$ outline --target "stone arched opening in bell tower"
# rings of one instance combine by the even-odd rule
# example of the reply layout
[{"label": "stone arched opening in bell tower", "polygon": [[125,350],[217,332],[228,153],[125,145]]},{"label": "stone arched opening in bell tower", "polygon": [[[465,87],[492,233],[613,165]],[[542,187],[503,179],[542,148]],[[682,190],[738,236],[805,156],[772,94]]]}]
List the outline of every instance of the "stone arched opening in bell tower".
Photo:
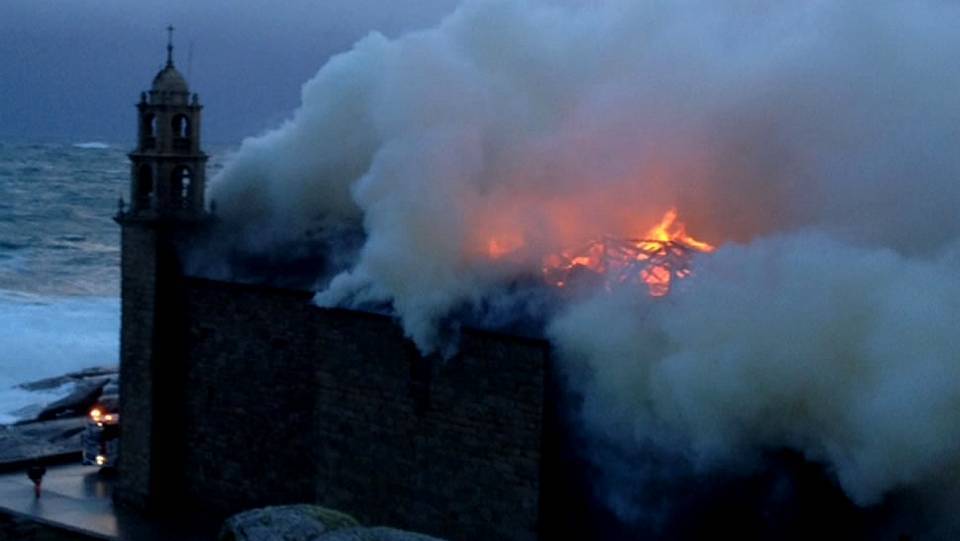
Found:
[{"label": "stone arched opening in bell tower", "polygon": [[193,172],[190,167],[183,165],[179,165],[173,168],[171,175],[171,192],[174,208],[190,208],[191,204],[192,196]]},{"label": "stone arched opening in bell tower", "polygon": [[187,138],[191,136],[191,128],[189,118],[183,114],[179,114],[173,117],[172,122],[173,132],[175,137]]},{"label": "stone arched opening in bell tower", "polygon": [[190,138],[192,135],[192,128],[189,117],[184,114],[176,114],[171,121],[171,126],[173,137],[173,146],[174,150],[186,151],[190,149]]},{"label": "stone arched opening in bell tower", "polygon": [[141,118],[141,131],[140,135],[141,143],[141,148],[146,149],[152,149],[156,147],[157,125],[156,115],[152,113],[146,113]]},{"label": "stone arched opening in bell tower", "polygon": [[134,204],[136,209],[148,209],[152,207],[152,203],[154,196],[154,191],[155,187],[153,167],[149,164],[142,164],[138,169],[137,174],[137,178],[135,198]]}]

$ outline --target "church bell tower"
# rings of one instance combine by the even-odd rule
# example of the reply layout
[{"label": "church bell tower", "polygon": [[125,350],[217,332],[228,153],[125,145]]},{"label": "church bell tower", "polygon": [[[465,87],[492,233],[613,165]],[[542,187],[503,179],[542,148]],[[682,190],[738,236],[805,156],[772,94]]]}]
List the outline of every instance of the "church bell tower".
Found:
[{"label": "church bell tower", "polygon": [[191,96],[187,82],[175,67],[173,61],[172,27],[168,27],[170,38],[168,42],[166,64],[154,78],[150,91],[142,93],[137,107],[139,120],[137,148],[129,154],[132,164],[129,218],[191,220],[204,217],[205,168],[207,157],[200,148],[201,107],[196,93]]},{"label": "church bell tower", "polygon": [[186,396],[185,329],[183,258],[186,250],[212,220],[204,201],[206,155],[200,148],[201,106],[196,94],[191,95],[187,82],[173,64],[172,26],[169,29],[166,65],[154,77],[150,91],[142,93],[138,105],[137,147],[130,153],[131,171],[129,204],[121,200],[115,220],[121,227],[120,408],[123,426],[120,437],[119,474],[113,495],[117,501],[143,509],[158,511],[175,508],[182,499],[184,480],[183,413]]}]

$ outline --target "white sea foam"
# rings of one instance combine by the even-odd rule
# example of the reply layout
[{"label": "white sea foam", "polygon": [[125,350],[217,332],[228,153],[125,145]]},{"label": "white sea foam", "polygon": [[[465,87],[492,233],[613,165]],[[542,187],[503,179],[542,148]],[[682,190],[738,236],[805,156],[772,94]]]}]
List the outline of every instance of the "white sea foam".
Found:
[{"label": "white sea foam", "polygon": [[31,418],[45,406],[66,396],[75,389],[75,384],[67,383],[52,389],[31,391],[15,387],[5,389],[0,392],[0,425],[10,424],[27,418]]},{"label": "white sea foam", "polygon": [[74,143],[73,146],[74,148],[87,149],[94,149],[101,150],[110,148],[109,144],[102,142],[88,142]]},{"label": "white sea foam", "polygon": [[119,299],[110,297],[44,297],[4,290],[0,290],[0,423],[16,420],[9,414],[27,405],[55,400],[70,390],[64,387],[36,394],[19,389],[14,386],[29,381],[56,376],[91,366],[115,365],[118,358]]}]

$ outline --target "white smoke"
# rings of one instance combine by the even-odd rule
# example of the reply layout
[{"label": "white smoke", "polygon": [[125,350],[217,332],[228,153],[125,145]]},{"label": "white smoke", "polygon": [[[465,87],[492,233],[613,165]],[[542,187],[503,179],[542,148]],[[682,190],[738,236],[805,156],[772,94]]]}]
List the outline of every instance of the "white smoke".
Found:
[{"label": "white smoke", "polygon": [[[616,426],[625,436],[687,450],[696,462],[730,463],[745,459],[743,452],[783,447],[801,450],[810,458],[830,464],[847,493],[859,504],[874,504],[891,488],[936,482],[960,465],[960,340],[954,326],[960,319],[960,283],[956,256],[928,261],[907,259],[891,251],[859,249],[818,235],[773,236],[746,246],[730,246],[698,262],[698,272],[663,303],[628,295],[602,295],[574,307],[552,324],[551,335],[565,358],[584,367],[588,417],[594,422]],[[596,321],[605,321],[603,334],[596,332]]]},{"label": "white smoke", "polygon": [[[323,305],[391,302],[409,336],[425,351],[437,346],[437,323],[457,307],[496,296],[510,278],[538,274],[544,256],[603,234],[632,234],[676,205],[692,234],[723,247],[696,262],[696,274],[663,302],[606,292],[570,305],[550,330],[565,361],[585,368],[589,418],[598,426],[614,422],[625,439],[669,444],[708,464],[728,463],[748,451],[787,446],[828,463],[851,498],[866,506],[897,487],[955,483],[937,473],[960,466],[960,346],[953,330],[960,306],[956,245],[960,196],[960,6],[944,1],[757,2],[744,0],[616,1],[580,5],[516,0],[467,1],[436,28],[390,40],[374,33],[331,61],[303,88],[303,104],[283,127],[246,142],[210,188],[226,220],[244,227],[262,243],[296,236],[319,220],[362,222],[367,237],[355,266],[338,276],[316,298]],[[494,243],[506,256],[489,257]]]}]

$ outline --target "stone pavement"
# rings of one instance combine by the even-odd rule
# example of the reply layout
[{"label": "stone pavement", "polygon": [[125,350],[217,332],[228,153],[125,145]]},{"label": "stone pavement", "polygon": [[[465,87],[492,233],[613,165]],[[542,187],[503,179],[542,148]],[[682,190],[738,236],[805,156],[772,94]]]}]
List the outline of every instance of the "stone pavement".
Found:
[{"label": "stone pavement", "polygon": [[0,511],[21,516],[31,520],[65,530],[80,533],[95,539],[119,541],[211,541],[216,538],[217,524],[198,524],[185,518],[179,522],[175,516],[163,521],[148,520],[127,510],[114,508],[111,496],[112,481],[108,476],[102,475],[96,467],[75,465],[49,467],[43,482],[43,493],[39,500],[34,498],[33,485],[23,472],[0,475]]}]

